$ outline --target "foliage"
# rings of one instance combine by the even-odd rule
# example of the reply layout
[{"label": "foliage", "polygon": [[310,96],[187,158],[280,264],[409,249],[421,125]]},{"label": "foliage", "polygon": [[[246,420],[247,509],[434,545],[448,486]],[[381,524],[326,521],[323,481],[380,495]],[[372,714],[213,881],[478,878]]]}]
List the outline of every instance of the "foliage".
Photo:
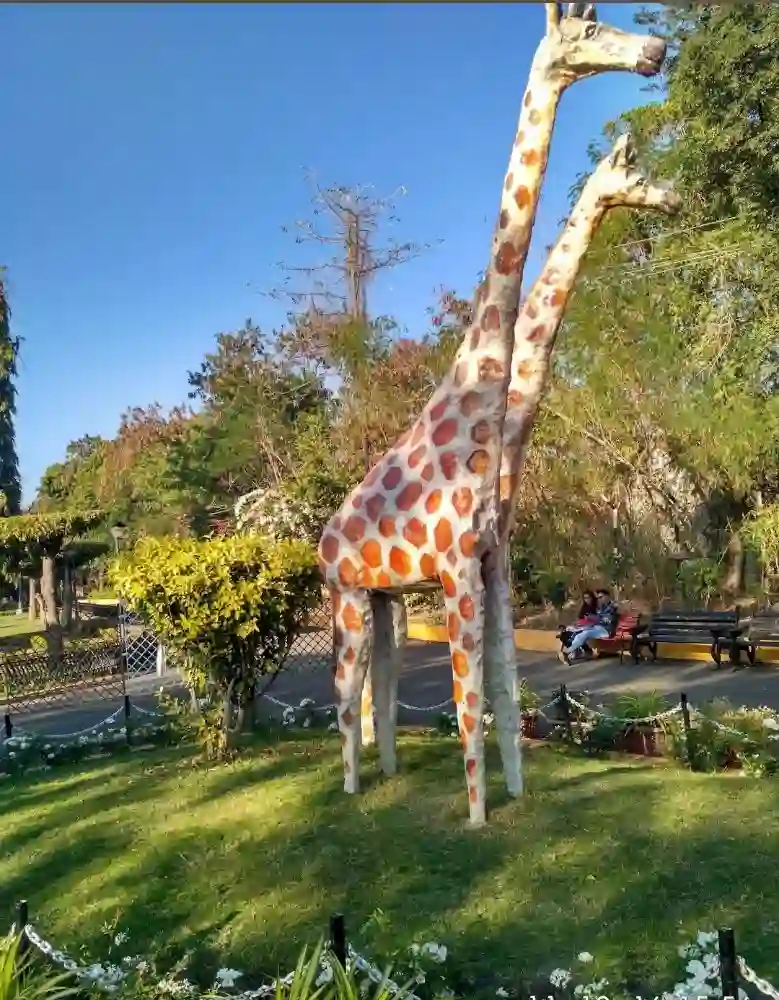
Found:
[{"label": "foliage", "polygon": [[0,491],[3,497],[3,515],[17,515],[21,507],[21,485],[16,447],[14,418],[16,410],[16,390],[14,382],[17,372],[17,361],[20,343],[19,339],[12,336],[10,329],[10,308],[7,298],[3,270],[0,268]]},{"label": "foliage", "polygon": [[759,554],[765,575],[770,577],[779,578],[779,503],[774,503],[752,511],[747,517],[741,526],[741,533],[747,543],[755,548]]},{"label": "foliage", "polygon": [[20,952],[20,936],[13,932],[0,939],[0,1000],[67,1000],[78,995],[78,990],[73,986],[72,979],[67,973],[56,973],[41,968],[27,960],[22,959]]},{"label": "foliage", "polygon": [[221,756],[235,731],[234,704],[239,710],[238,723],[254,695],[259,677],[280,672],[306,616],[320,598],[321,591],[314,548],[299,540],[273,541],[267,537],[236,536],[205,539],[144,538],[112,567],[111,576],[117,591],[183,661],[192,688],[209,702],[203,711],[211,750]]},{"label": "foliage", "polygon": [[102,521],[105,515],[99,511],[85,511],[83,512],[72,512],[20,515],[0,518],[0,551],[19,558],[38,559],[42,556],[54,556],[58,555],[65,540],[83,534]]},{"label": "foliage", "polygon": [[334,511],[333,507],[313,504],[305,499],[292,496],[284,490],[268,488],[255,490],[241,497],[235,506],[236,527],[239,532],[259,534],[277,539],[302,539],[313,545],[317,544],[323,528]]}]

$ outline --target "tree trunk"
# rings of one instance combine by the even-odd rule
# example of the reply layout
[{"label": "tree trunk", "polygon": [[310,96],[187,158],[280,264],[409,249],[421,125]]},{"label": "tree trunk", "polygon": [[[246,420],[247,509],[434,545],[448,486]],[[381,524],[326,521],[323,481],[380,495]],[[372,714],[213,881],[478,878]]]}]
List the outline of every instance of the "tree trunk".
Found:
[{"label": "tree trunk", "polygon": [[59,622],[56,598],[56,568],[54,558],[50,556],[44,556],[42,562],[42,572],[40,586],[44,613],[45,631],[45,636],[48,646],[50,658],[59,659],[63,648],[62,629]]},{"label": "tree trunk", "polygon": [[73,585],[71,572],[66,563],[63,567],[62,592],[62,608],[60,617],[60,621],[63,628],[67,629],[71,628],[73,615]]},{"label": "tree trunk", "polygon": [[742,540],[738,531],[731,532],[726,552],[726,560],[727,572],[723,588],[727,594],[734,595],[742,592],[744,585],[745,557],[746,556]]},{"label": "tree trunk", "polygon": [[29,592],[28,617],[29,621],[35,621],[37,617],[37,582],[35,578],[31,576],[28,580]]}]

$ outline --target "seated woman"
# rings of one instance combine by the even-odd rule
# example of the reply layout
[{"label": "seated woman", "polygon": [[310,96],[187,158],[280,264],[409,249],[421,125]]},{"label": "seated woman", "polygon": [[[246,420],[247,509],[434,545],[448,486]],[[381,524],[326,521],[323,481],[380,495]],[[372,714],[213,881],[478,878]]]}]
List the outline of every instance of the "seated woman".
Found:
[{"label": "seated woman", "polygon": [[616,632],[619,616],[618,608],[611,598],[610,592],[605,587],[596,591],[596,599],[597,605],[594,618],[580,626],[578,622],[574,630],[568,630],[562,636],[562,647],[558,655],[561,662],[568,664],[575,660],[587,655],[592,656],[592,651],[588,644],[589,639],[605,638],[613,636]]},{"label": "seated woman", "polygon": [[[563,648],[568,647],[574,637],[579,631],[597,624],[597,600],[595,592],[591,590],[585,590],[582,595],[582,604],[579,611],[577,620],[572,624],[562,629],[558,636]],[[585,645],[583,649],[590,652],[589,647]]]}]

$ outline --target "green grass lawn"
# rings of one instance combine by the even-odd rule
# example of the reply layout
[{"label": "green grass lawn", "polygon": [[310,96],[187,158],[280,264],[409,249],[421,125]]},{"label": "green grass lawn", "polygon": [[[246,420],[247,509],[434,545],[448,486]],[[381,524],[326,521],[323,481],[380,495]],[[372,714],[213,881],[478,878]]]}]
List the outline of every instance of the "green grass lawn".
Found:
[{"label": "green grass lawn", "polygon": [[482,831],[468,831],[459,750],[456,742],[419,735],[404,735],[399,749],[403,773],[392,781],[379,779],[372,752],[365,759],[366,794],[348,798],[343,794],[337,739],[315,735],[249,751],[233,766],[210,768],[195,764],[185,751],[156,751],[0,785],[0,907],[9,914],[15,900],[27,897],[33,919],[45,935],[74,952],[82,943],[99,950],[103,923],[114,920],[130,934],[127,950],[145,955],[159,942],[172,960],[191,949],[204,973],[223,963],[253,974],[289,968],[302,942],[315,940],[332,912],[344,912],[353,935],[378,907],[388,926],[355,942],[377,958],[417,938],[447,943],[451,964],[470,974],[535,973],[571,963],[583,949],[596,954],[599,970],[670,988],[678,979],[677,946],[700,930],[732,925],[745,958],[764,976],[779,981],[777,781],[689,774],[672,764],[581,758],[550,746],[534,746],[525,754],[528,794],[517,803],[506,799],[491,746],[490,825]]},{"label": "green grass lawn", "polygon": [[28,634],[43,630],[43,622],[40,620],[31,621],[28,617],[26,611],[23,615],[18,615],[13,611],[0,612],[0,639],[14,636]]}]

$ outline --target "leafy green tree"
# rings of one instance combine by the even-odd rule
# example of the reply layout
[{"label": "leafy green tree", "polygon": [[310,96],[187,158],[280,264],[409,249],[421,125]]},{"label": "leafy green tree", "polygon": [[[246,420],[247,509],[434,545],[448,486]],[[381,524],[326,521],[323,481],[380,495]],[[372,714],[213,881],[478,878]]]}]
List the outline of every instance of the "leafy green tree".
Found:
[{"label": "leafy green tree", "polygon": [[180,658],[193,691],[210,700],[211,708],[206,710],[205,725],[209,751],[220,757],[229,750],[261,678],[276,675],[283,667],[306,616],[320,600],[321,586],[314,547],[298,540],[274,541],[266,537],[233,536],[205,539],[143,538],[130,552],[116,561],[110,574],[118,592]]},{"label": "leafy green tree", "polygon": [[5,514],[19,514],[21,502],[21,486],[16,448],[14,419],[16,407],[16,389],[14,383],[19,346],[19,339],[13,337],[10,330],[10,308],[8,303],[2,270],[0,270],[0,489],[5,497]]}]

